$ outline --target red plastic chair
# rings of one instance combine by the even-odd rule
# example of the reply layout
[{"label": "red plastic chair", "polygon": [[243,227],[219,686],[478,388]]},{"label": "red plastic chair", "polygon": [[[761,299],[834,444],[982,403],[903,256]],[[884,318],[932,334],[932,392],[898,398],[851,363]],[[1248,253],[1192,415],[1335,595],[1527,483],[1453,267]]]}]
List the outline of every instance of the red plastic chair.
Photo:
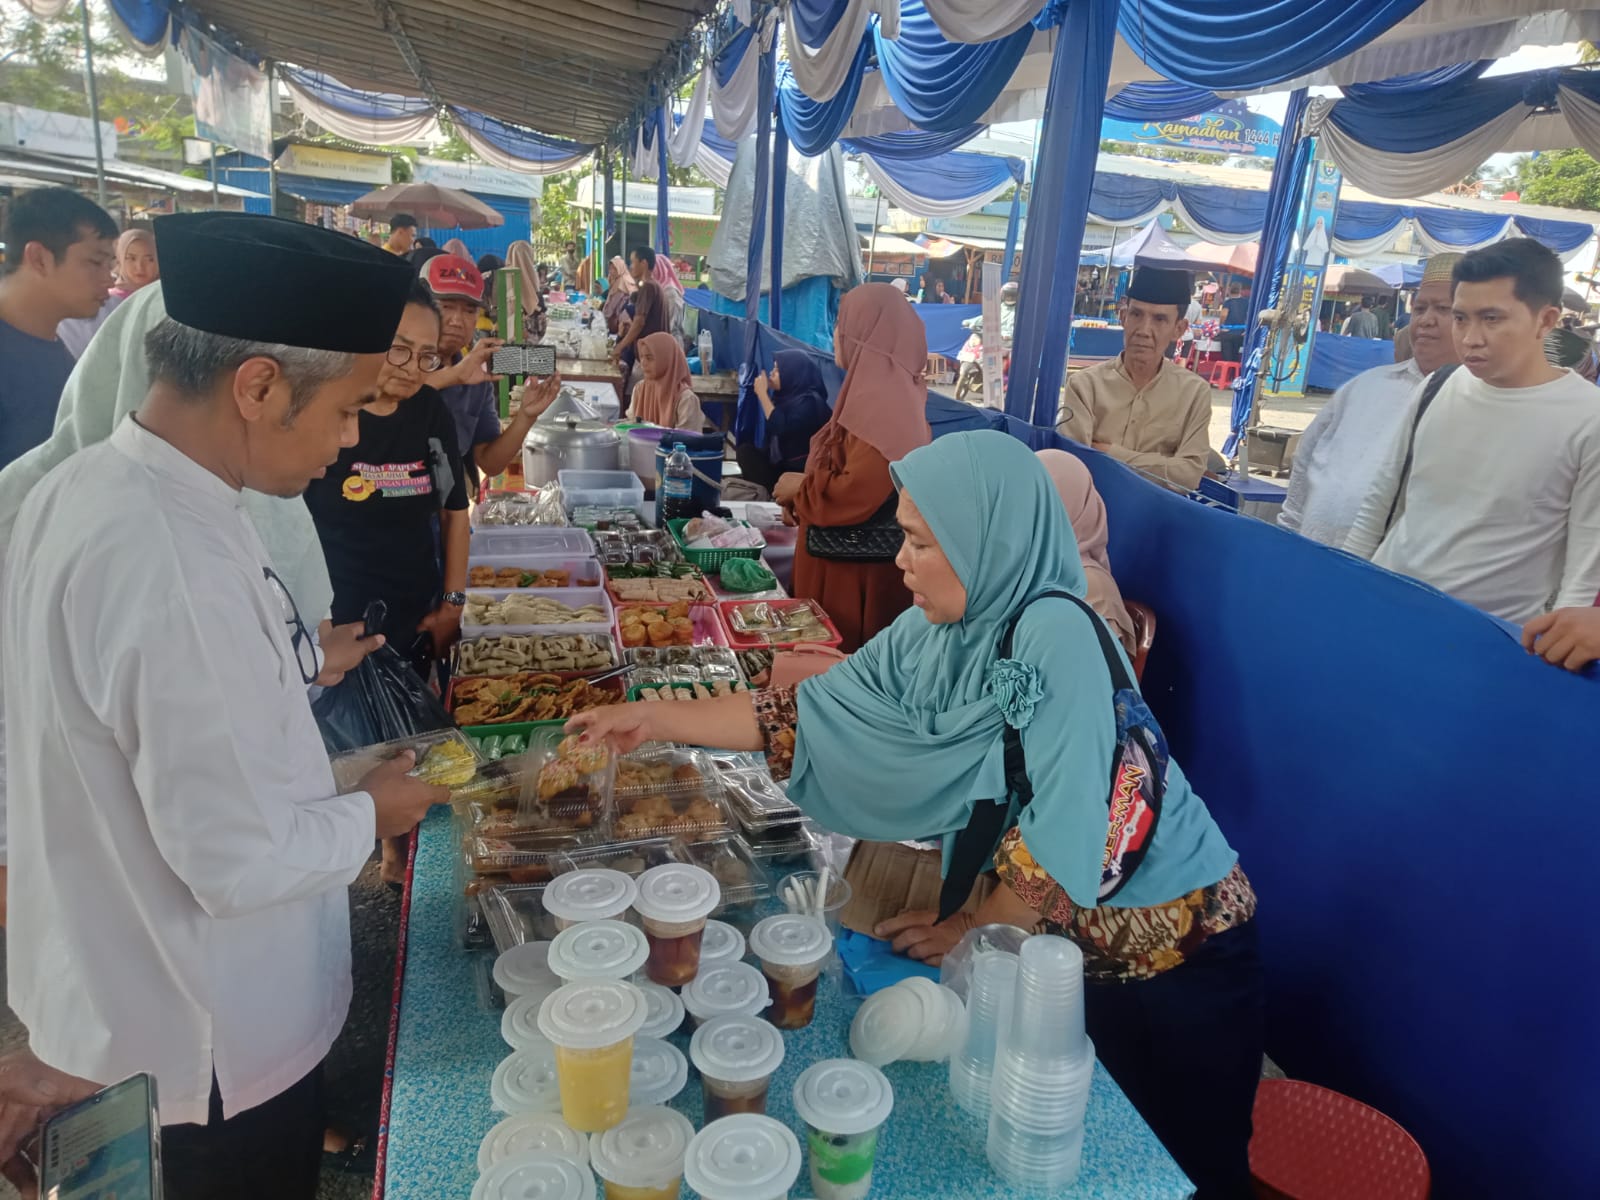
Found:
[{"label": "red plastic chair", "polygon": [[1142,673],[1156,632],[1157,620],[1153,611],[1147,606],[1137,602],[1124,600],[1124,606],[1133,624],[1136,651],[1133,657],[1132,665],[1136,680],[1142,680]]},{"label": "red plastic chair", "polygon": [[1212,387],[1220,389],[1232,387],[1238,375],[1240,366],[1238,362],[1221,361],[1214,364],[1211,369],[1210,383]]},{"label": "red plastic chair", "polygon": [[1418,1144],[1399,1124],[1375,1109],[1342,1094],[1302,1081],[1264,1078],[1259,1084],[1254,1107],[1254,1133],[1249,1149],[1251,1170],[1259,1200],[1428,1200],[1431,1178],[1426,1156]]}]

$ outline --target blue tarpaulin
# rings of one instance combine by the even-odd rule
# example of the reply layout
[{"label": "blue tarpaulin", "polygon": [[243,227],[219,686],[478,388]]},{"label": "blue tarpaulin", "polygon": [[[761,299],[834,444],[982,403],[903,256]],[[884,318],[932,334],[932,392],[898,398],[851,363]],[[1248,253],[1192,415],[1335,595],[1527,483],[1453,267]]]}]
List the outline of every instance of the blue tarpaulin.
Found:
[{"label": "blue tarpaulin", "polygon": [[981,315],[981,304],[951,304],[915,303],[911,306],[924,323],[929,353],[939,354],[951,359],[956,358],[971,332],[963,327],[961,322]]},{"label": "blue tarpaulin", "polygon": [[1359,338],[1320,332],[1314,340],[1305,380],[1307,388],[1332,391],[1358,374],[1373,367],[1394,363],[1394,343],[1388,340]]}]

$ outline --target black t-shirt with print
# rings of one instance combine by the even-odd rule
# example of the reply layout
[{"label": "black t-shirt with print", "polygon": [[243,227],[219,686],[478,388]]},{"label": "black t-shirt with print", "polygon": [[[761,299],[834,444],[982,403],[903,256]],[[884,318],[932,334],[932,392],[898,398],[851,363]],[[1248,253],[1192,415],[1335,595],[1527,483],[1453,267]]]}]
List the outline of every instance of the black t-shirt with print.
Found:
[{"label": "black t-shirt with print", "polygon": [[322,479],[314,480],[305,494],[326,558],[334,591],[332,617],[336,624],[360,619],[368,603],[381,598],[389,607],[391,638],[411,629],[434,605],[443,581],[435,526],[439,509],[465,510],[468,498],[454,421],[437,390],[425,387],[386,417],[361,411],[359,442],[344,451]]}]

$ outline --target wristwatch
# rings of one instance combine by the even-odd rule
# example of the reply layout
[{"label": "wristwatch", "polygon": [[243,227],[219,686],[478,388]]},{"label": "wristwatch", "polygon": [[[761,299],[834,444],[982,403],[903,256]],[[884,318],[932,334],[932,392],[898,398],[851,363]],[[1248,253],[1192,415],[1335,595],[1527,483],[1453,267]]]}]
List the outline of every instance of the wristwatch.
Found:
[{"label": "wristwatch", "polygon": [[459,607],[464,607],[467,598],[464,592],[457,591],[449,592],[443,594],[442,599],[443,603]]}]

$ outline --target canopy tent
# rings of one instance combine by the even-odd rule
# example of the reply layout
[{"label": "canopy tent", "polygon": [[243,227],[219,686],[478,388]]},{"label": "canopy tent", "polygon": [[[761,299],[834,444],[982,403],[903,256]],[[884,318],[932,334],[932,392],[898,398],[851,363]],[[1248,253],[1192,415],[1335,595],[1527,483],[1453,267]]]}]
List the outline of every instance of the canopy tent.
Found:
[{"label": "canopy tent", "polygon": [[1205,242],[1200,242],[1186,248],[1185,252],[1189,262],[1217,271],[1235,274],[1252,275],[1256,274],[1260,245],[1256,242],[1219,245]]},{"label": "canopy tent", "polygon": [[[1392,264],[1396,269],[1389,273],[1367,271],[1353,266],[1336,264],[1328,268],[1325,276],[1324,295],[1376,295],[1390,293],[1400,286],[1400,282],[1390,283],[1388,275],[1402,277],[1401,264]],[[1417,274],[1420,283],[1420,268]]]},{"label": "canopy tent", "polygon": [[1192,270],[1193,264],[1185,250],[1176,243],[1158,221],[1153,220],[1133,237],[1113,247],[1109,254],[1110,264],[1117,267],[1148,266]]},{"label": "canopy tent", "polygon": [[1395,263],[1385,264],[1374,269],[1373,273],[1392,288],[1411,288],[1420,285],[1423,273],[1423,263]]}]

